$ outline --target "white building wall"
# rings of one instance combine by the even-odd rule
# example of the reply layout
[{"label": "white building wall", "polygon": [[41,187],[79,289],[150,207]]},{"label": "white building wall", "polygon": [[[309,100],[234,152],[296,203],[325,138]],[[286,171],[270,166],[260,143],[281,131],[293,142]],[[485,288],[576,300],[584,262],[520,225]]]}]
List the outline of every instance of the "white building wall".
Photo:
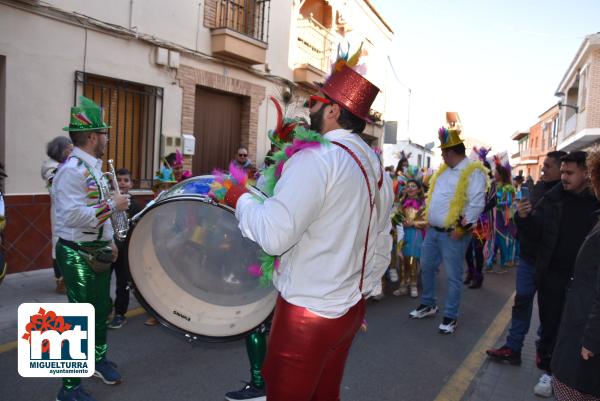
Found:
[{"label": "white building wall", "polygon": [[84,52],[86,72],[163,88],[163,132],[180,133],[181,111],[181,89],[173,79],[174,73],[151,62],[154,47],[135,40],[127,40],[87,29],[87,46],[86,41],[86,31],[82,28],[5,6],[0,5],[0,53],[6,57],[6,168],[10,178],[6,180],[6,193],[10,195],[44,193],[46,189],[40,175],[41,162],[46,159],[45,144],[55,136],[66,134],[62,129],[69,121],[69,108],[73,105],[75,71],[84,69]]},{"label": "white building wall", "polygon": [[[162,132],[171,135],[181,135],[182,91],[176,79],[176,71],[154,63],[155,45],[132,38],[125,38],[89,29],[85,30],[81,27],[0,4],[0,56],[6,56],[6,170],[10,178],[6,180],[5,191],[8,195],[47,193],[40,175],[40,164],[46,159],[45,144],[54,137],[65,133],[62,129],[68,122],[69,108],[73,105],[75,70],[164,88]],[[154,35],[157,39],[171,41],[187,47],[195,48],[197,31],[199,50],[210,54],[210,31],[203,27],[204,10],[198,8],[198,2],[186,0],[171,2],[157,0],[133,1],[133,25],[138,26],[138,31]],[[290,1],[272,1],[269,47],[267,56],[271,74],[292,80],[292,71],[285,56],[289,53],[289,36],[292,13]],[[73,11],[128,28],[130,2],[114,0],[100,2],[61,0],[52,0],[51,4],[66,10]],[[235,67],[225,67],[217,60],[200,62],[197,57],[182,54],[180,62],[266,87],[267,96],[281,94],[281,85]],[[275,124],[275,110],[266,100],[260,107],[258,138],[258,162],[263,158],[269,147],[266,132]]]}]

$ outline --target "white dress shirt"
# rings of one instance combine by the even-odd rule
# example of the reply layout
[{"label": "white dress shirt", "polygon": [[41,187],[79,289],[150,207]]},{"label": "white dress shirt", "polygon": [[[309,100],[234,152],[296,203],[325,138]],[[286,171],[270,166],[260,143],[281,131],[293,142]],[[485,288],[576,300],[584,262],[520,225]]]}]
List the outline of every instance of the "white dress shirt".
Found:
[{"label": "white dress shirt", "polygon": [[[460,176],[465,168],[473,162],[466,158],[453,168],[448,167],[444,172],[439,175],[435,184],[429,208],[428,221],[431,226],[440,227],[445,227],[445,222],[449,209],[450,203],[454,197]],[[481,170],[477,169],[471,173],[467,190],[467,200],[460,215],[465,217],[467,223],[475,223],[485,207],[486,183],[486,179],[484,174]]]},{"label": "white dress shirt", "polygon": [[[362,294],[359,288],[367,228],[369,220],[369,196],[364,176],[355,160],[344,150],[337,145],[332,144],[303,150],[292,156],[286,163],[272,197],[260,203],[247,193],[238,200],[236,214],[242,234],[258,243],[270,255],[281,255],[281,263],[278,272],[273,273],[273,282],[283,298],[289,303],[306,308],[322,317],[335,318],[343,315],[378,283],[390,262],[392,241],[390,233],[391,227],[390,215],[393,201],[392,183],[388,174],[383,174],[384,179],[380,194],[380,206],[378,210],[374,207],[371,221]],[[338,141],[351,149],[362,162],[367,172],[372,192],[377,191],[382,171],[378,157],[358,135],[339,129],[327,133],[324,137],[332,141]],[[357,150],[359,145],[365,154]]]},{"label": "white dress shirt", "polygon": [[107,201],[99,199],[92,202],[88,196],[88,185],[92,181],[86,179],[87,173],[86,167],[78,161],[80,159],[87,163],[93,173],[96,183],[106,179],[102,175],[102,160],[96,158],[76,147],[75,147],[70,157],[56,173],[51,189],[55,220],[54,232],[60,238],[71,241],[92,241],[97,240],[99,231],[103,227],[101,239],[107,241],[113,240],[113,231],[110,218],[101,223],[97,216],[98,206]]}]

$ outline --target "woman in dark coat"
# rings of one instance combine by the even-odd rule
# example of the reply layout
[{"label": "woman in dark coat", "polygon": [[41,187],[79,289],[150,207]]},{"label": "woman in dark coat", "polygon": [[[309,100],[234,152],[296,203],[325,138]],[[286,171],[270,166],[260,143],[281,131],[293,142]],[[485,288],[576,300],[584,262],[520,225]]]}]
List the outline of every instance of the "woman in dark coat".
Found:
[{"label": "woman in dark coat", "polygon": [[[579,251],[575,264],[573,276],[567,293],[565,306],[558,337],[552,357],[553,385],[555,396],[558,401],[600,401],[600,219],[586,238]],[[588,155],[587,165],[596,197],[600,199],[600,148],[597,148]]]}]

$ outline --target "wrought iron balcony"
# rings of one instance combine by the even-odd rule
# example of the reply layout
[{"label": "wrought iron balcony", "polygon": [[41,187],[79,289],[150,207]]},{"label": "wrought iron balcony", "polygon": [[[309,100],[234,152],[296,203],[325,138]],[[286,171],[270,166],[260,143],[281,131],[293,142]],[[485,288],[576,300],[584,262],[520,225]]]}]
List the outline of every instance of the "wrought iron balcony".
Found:
[{"label": "wrought iron balcony", "polygon": [[269,35],[270,0],[216,0],[215,5],[215,16],[214,25],[211,30],[212,38],[212,50],[214,54],[238,59],[253,64],[262,64],[266,62],[266,52]]}]

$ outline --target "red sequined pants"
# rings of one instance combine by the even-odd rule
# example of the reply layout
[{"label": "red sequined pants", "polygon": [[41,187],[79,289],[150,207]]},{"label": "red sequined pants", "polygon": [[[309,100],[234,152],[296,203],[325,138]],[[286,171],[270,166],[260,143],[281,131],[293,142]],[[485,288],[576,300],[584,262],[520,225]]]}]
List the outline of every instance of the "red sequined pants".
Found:
[{"label": "red sequined pants", "polygon": [[266,358],[262,371],[265,380],[268,401],[339,401],[339,391],[345,364],[352,341],[363,320],[365,312],[364,300],[360,301],[341,317],[334,319],[323,318],[303,308],[291,304],[279,297],[277,302],[268,344]]}]

